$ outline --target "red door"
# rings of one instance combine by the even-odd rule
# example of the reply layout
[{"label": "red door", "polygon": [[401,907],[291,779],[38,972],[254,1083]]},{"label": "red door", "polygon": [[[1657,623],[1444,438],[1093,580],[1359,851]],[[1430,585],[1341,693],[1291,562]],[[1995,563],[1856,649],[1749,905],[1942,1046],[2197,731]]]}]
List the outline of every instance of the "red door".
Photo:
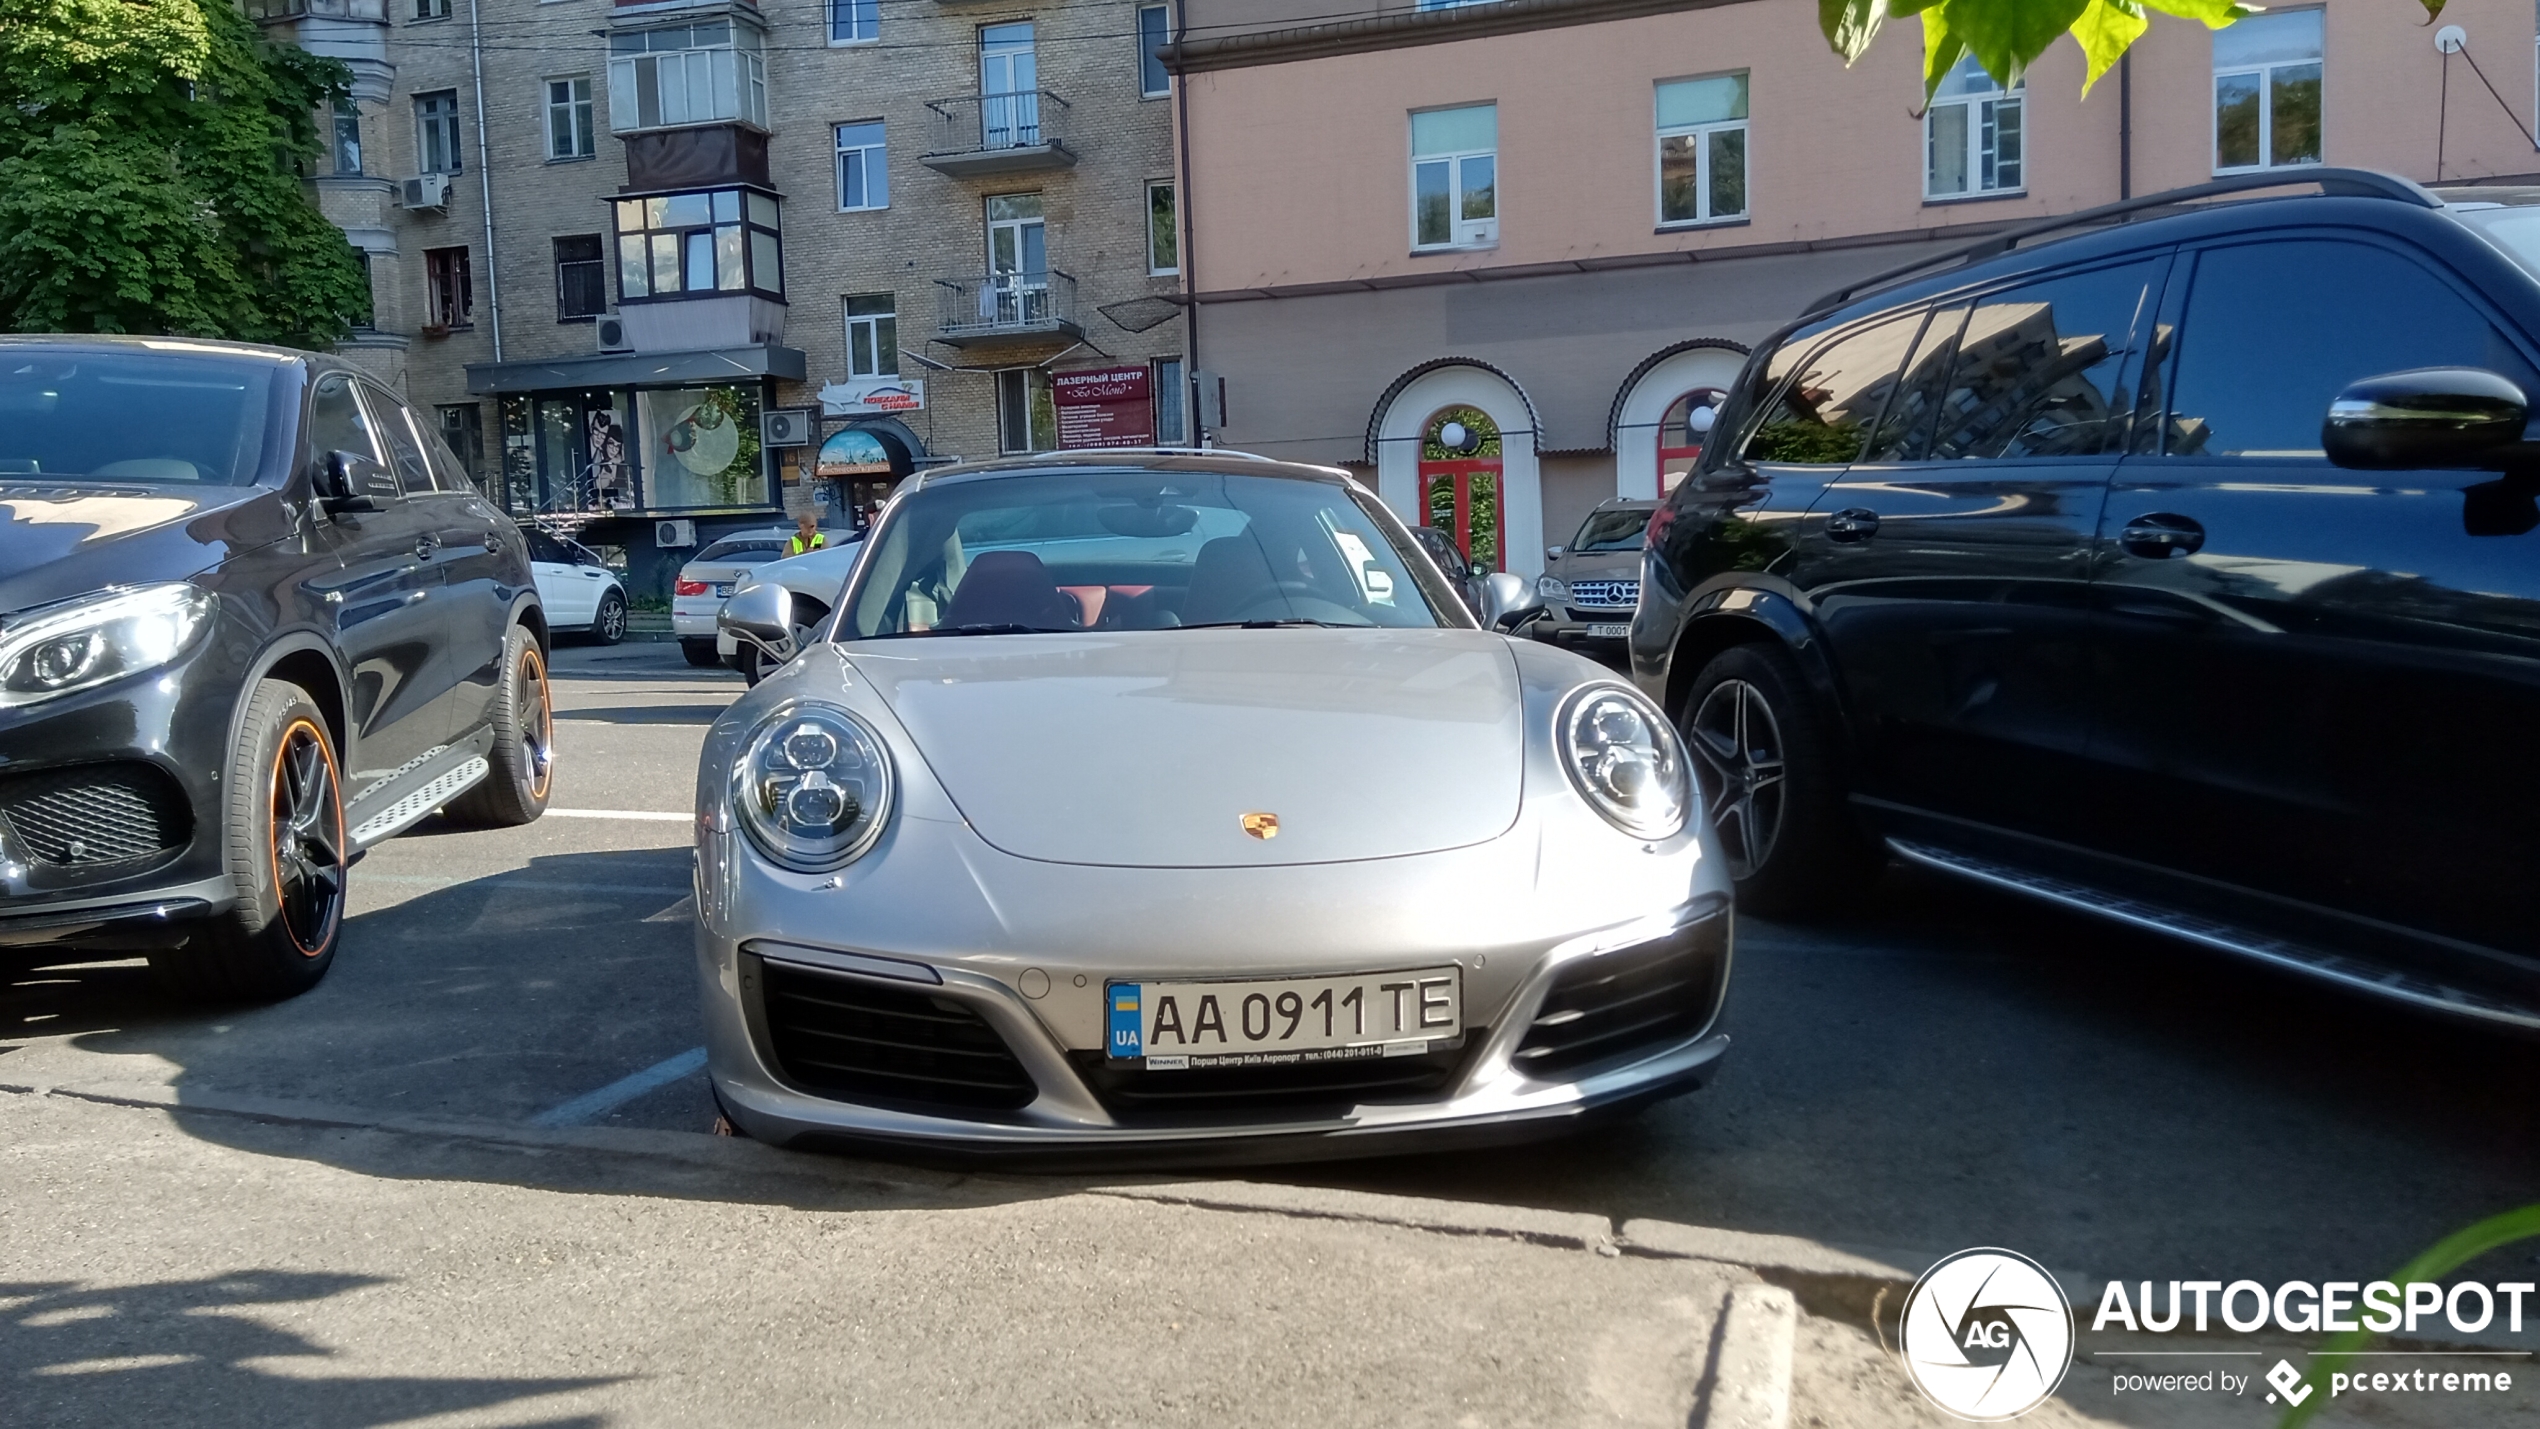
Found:
[{"label": "red door", "polygon": [[1506,569],[1501,517],[1502,463],[1498,457],[1475,457],[1449,460],[1421,460],[1418,470],[1424,523],[1449,532],[1476,567],[1493,572]]}]

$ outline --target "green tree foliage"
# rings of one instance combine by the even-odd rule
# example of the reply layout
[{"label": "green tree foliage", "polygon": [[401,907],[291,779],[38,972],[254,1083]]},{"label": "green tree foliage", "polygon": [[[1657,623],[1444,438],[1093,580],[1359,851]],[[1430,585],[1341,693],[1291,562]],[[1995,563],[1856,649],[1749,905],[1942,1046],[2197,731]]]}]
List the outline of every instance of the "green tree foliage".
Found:
[{"label": "green tree foliage", "polygon": [[[2264,7],[2227,0],[1818,0],[1820,26],[1832,48],[1850,64],[1866,51],[1887,18],[1920,17],[1924,37],[1926,98],[1961,59],[1972,52],[1987,72],[2007,85],[2017,82],[2031,63],[2059,36],[2072,34],[2088,61],[2083,93],[2146,31],[2150,11],[2198,20],[2217,30]],[[2430,20],[2440,14],[2447,0],[2417,0]]]},{"label": "green tree foliage", "polygon": [[176,334],[325,347],[369,314],[368,280],[346,238],[312,204],[298,168],[320,151],[315,117],[349,82],[344,65],[268,41],[226,0],[0,0],[0,330]]}]

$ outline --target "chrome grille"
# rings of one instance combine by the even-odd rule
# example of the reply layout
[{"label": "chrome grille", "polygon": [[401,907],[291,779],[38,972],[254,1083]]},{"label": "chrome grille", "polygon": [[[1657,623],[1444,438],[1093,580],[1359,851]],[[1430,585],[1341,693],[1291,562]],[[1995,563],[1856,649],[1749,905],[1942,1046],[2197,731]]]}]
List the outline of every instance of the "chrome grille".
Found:
[{"label": "chrome grille", "polygon": [[1576,606],[1603,609],[1628,609],[1637,607],[1641,583],[1636,579],[1613,579],[1609,580],[1575,580],[1568,582],[1571,603]]},{"label": "chrome grille", "polygon": [[5,820],[16,845],[39,862],[57,866],[86,867],[144,860],[185,844],[191,832],[190,810],[181,791],[163,770],[136,761],[52,769],[0,778],[0,820]]}]

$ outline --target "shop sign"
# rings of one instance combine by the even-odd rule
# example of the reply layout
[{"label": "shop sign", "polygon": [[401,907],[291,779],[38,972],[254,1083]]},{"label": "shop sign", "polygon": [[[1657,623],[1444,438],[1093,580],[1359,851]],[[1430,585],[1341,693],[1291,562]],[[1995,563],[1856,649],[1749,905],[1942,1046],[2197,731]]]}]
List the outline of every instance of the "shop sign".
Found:
[{"label": "shop sign", "polygon": [[832,434],[820,445],[813,474],[819,478],[882,474],[891,473],[892,465],[889,451],[879,439],[870,432],[851,427]]},{"label": "shop sign", "polygon": [[923,379],[890,376],[854,378],[825,385],[818,394],[826,415],[832,417],[851,417],[919,411],[925,409],[925,384]]},{"label": "shop sign", "polygon": [[1058,444],[1061,449],[1152,446],[1154,423],[1151,377],[1148,367],[1137,365],[1055,372],[1052,377]]}]

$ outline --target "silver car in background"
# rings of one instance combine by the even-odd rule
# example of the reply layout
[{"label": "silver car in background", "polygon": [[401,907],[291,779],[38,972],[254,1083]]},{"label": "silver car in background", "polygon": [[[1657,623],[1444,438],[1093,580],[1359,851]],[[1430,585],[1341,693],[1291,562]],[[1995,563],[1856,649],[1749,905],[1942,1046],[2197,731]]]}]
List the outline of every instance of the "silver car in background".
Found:
[{"label": "silver car in background", "polygon": [[[1671,727],[1640,694],[1589,660],[1480,628],[1398,518],[1344,472],[1251,459],[1083,454],[950,467],[906,481],[878,525],[825,635],[730,707],[706,738],[698,782],[698,961],[713,1094],[738,1130],[777,1143],[853,1142],[964,1152],[1142,1153],[1175,1159],[1352,1155],[1545,1135],[1697,1085],[1727,1047],[1717,1023],[1731,957],[1730,885]],[[787,595],[737,593],[724,621],[770,641],[788,639]]]},{"label": "silver car in background", "polygon": [[672,602],[673,631],[690,666],[710,667],[718,663],[716,616],[736,584],[758,566],[782,558],[794,529],[788,526],[729,533],[714,540],[680,568],[675,580]]},{"label": "silver car in background", "polygon": [[804,646],[834,606],[862,549],[862,536],[848,532],[830,532],[830,543],[816,550],[775,560],[753,569],[732,585],[732,595],[763,585],[779,587],[789,593],[788,641],[772,652],[736,638],[732,631],[721,628],[719,611],[716,644],[719,661],[743,674],[752,685]]}]

